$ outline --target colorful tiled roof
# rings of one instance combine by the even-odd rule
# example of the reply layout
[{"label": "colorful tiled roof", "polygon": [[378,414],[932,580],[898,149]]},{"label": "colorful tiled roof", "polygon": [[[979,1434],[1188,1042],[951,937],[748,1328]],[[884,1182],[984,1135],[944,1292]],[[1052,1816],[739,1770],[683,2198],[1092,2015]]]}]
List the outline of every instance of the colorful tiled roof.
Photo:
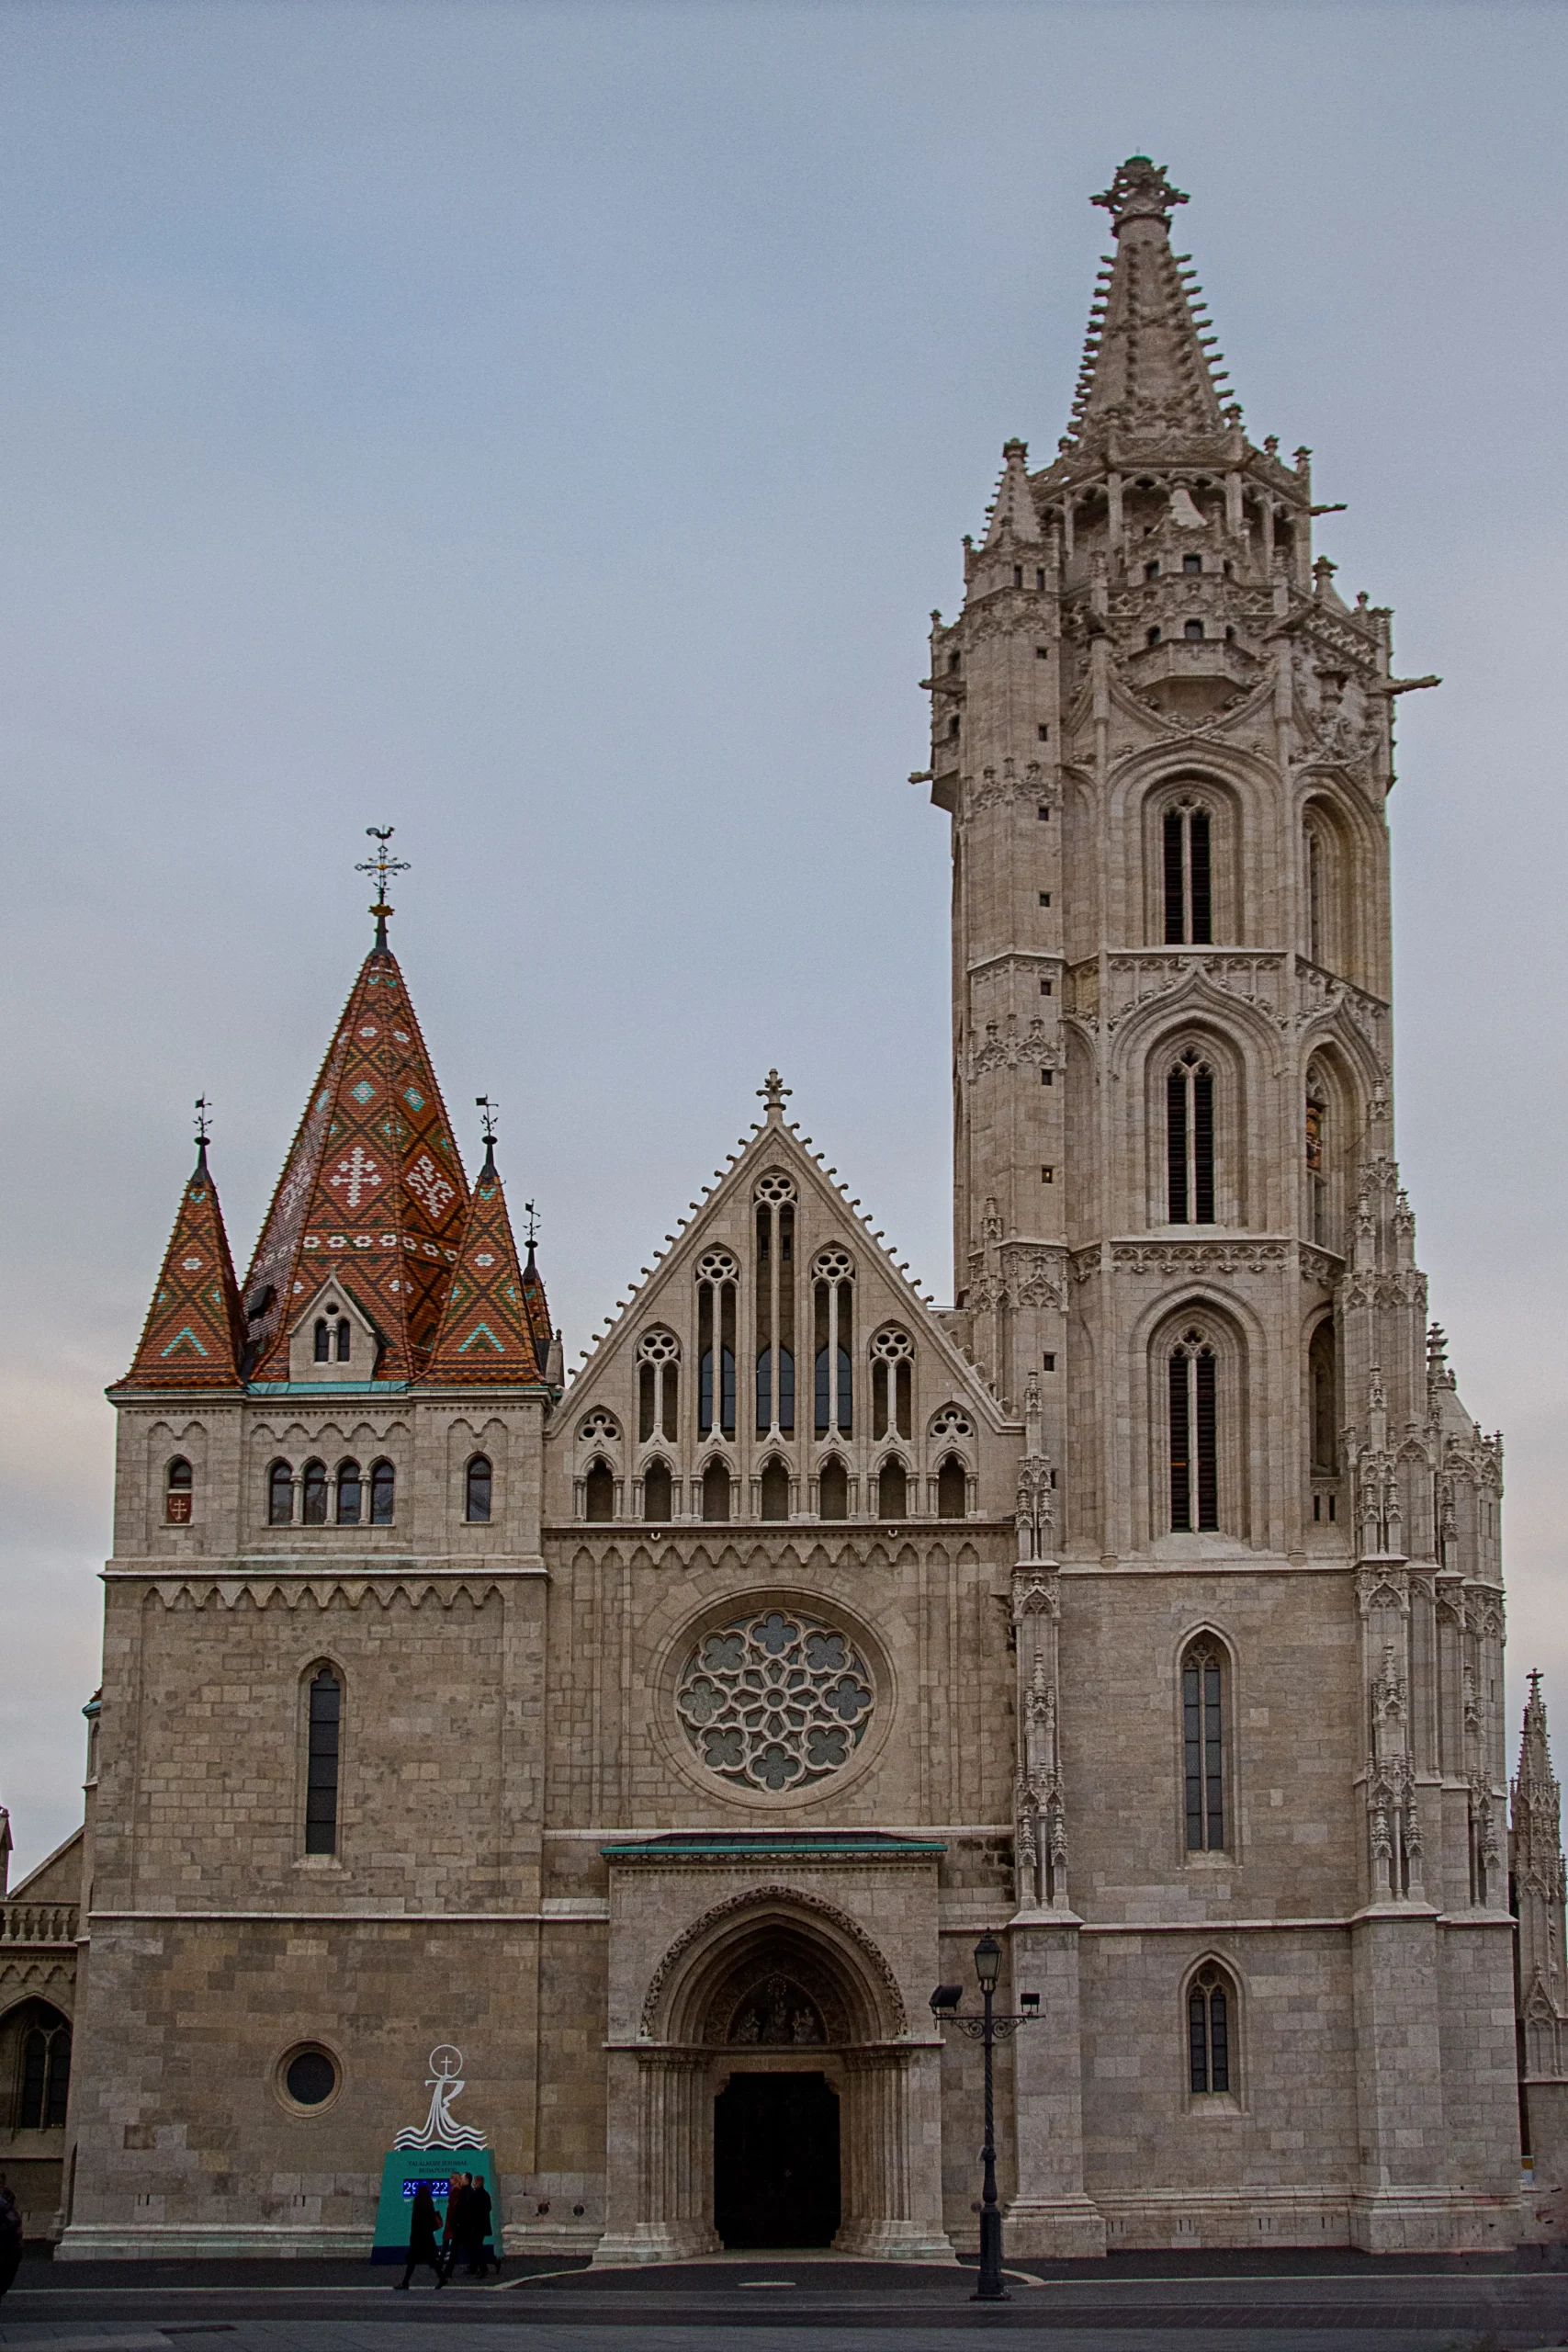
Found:
[{"label": "colorful tiled roof", "polygon": [[[477,1385],[544,1381],[548,1356],[548,1332],[540,1347],[494,1157],[493,1143],[488,1143],[485,1160],[475,1185],[441,1331],[426,1376],[433,1382]],[[543,1292],[529,1250],[535,1292],[542,1305]]]},{"label": "colorful tiled roof", "polygon": [[196,1168],[184,1191],[155,1294],[126,1385],[144,1388],[236,1387],[240,1383],[240,1352],[243,1325],[237,1285],[217,1193],[207,1164],[206,1141],[199,1144]]},{"label": "colorful tiled roof", "polygon": [[426,1373],[441,1326],[465,1224],[467,1182],[432,1067],[396,958],[378,944],[365,962],[324,1060],[272,1204],[243,1291],[250,1332],[246,1373],[257,1381],[288,1378],[290,1328],[324,1280],[337,1272],[384,1335],[375,1377],[407,1380]]}]

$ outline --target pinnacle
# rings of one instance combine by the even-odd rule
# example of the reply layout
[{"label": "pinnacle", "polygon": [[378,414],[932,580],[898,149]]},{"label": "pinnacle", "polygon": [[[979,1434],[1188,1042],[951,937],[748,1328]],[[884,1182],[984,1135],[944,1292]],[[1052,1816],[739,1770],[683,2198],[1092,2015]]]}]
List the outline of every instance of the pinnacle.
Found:
[{"label": "pinnacle", "polygon": [[992,507],[984,547],[990,550],[1008,538],[1019,543],[1039,543],[1043,536],[1029,481],[1027,444],[1016,438],[1009,440],[1003,447],[1003,471]]},{"label": "pinnacle", "polygon": [[1119,167],[1111,187],[1092,200],[1111,211],[1117,247],[1097,285],[1068,435],[1069,446],[1101,429],[1130,437],[1216,436],[1236,419],[1224,407],[1225,377],[1194,274],[1169,248],[1169,211],[1188,199],[1148,158],[1134,155]]}]

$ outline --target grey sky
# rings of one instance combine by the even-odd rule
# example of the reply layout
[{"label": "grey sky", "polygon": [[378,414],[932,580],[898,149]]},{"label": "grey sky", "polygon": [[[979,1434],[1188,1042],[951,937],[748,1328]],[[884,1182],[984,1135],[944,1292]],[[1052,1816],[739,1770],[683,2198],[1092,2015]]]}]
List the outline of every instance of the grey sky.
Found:
[{"label": "grey sky", "polygon": [[1310,444],[1341,589],[1394,605],[1398,667],[1447,682],[1401,704],[1395,833],[1399,1150],[1466,1403],[1507,1437],[1512,1680],[1538,1662],[1568,1736],[1568,1630],[1562,1623],[1564,808],[1555,730],[1562,652],[1566,14],[1553,7],[641,5],[28,6],[0,11],[0,462],[5,826],[0,1783],[26,1863],[78,1818],[83,1703],[95,1684],[112,1431],[101,1388],[128,1364],[188,1162],[190,1098],[216,1099],[214,1166],[241,1270],[316,1063],[367,941],[363,827],[392,820],[408,858],[393,933],[471,1170],[477,1091],[497,1095],[510,1196],[541,1203],[544,1266],[570,1361],[750,1119],[770,1062],[795,1087],[792,1109],[940,1297],[950,1296],[945,823],[903,779],[924,763],[923,639],[931,606],[957,605],[960,533],[978,526],[1009,434],[1048,454],[1065,421],[1105,222],[1087,203],[1127,153],[1150,152],[1193,197],[1175,226],[1196,260],[1251,433]]}]

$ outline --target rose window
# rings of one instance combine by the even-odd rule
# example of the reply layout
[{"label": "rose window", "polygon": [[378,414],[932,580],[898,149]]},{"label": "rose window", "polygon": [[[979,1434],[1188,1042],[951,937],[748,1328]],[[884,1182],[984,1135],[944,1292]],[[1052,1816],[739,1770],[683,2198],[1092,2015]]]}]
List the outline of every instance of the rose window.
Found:
[{"label": "rose window", "polygon": [[775,1609],[738,1620],[702,1637],[686,1660],[675,1697],[678,1713],[691,1747],[708,1768],[733,1785],[775,1794],[818,1782],[846,1765],[863,1738],[876,1700],[870,1672],[851,1638],[840,1630],[796,1611]]}]

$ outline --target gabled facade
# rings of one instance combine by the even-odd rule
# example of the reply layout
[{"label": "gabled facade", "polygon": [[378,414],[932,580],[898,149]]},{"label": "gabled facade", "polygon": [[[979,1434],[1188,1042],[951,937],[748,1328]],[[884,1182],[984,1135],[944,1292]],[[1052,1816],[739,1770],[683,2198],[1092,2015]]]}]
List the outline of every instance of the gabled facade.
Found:
[{"label": "gabled facade", "polygon": [[[1012,440],[958,617],[933,629],[931,794],[952,834],[955,1301],[941,1309],[919,1293],[766,1082],[762,1114],[567,1388],[531,1240],[521,1262],[491,1148],[470,1193],[384,923],[335,1032],[241,1289],[202,1161],[118,1415],[120,1423],[63,2255],[365,2248],[381,2163],[438,2042],[463,2050],[468,2107],[497,2152],[507,2245],[636,2262],[781,2241],[927,2259],[972,2242],[977,2063],[931,2022],[930,1988],[964,1978],[980,1930],[1005,1942],[1004,2004],[1035,2008],[998,2064],[1009,2248],[1037,2258],[1147,2245],[1288,2244],[1442,2251],[1514,2244],[1524,2213],[1502,1725],[1501,1448],[1461,1407],[1393,1158],[1386,800],[1396,679],[1386,611],[1342,600],[1313,543],[1308,458],[1248,441],[1168,223],[1186,197],[1134,157],[1103,197],[1114,232],[1070,428],[1043,470]],[[1540,2195],[1562,2170],[1562,1861],[1543,1719],[1533,1699],[1515,1809],[1527,2099]]]}]

